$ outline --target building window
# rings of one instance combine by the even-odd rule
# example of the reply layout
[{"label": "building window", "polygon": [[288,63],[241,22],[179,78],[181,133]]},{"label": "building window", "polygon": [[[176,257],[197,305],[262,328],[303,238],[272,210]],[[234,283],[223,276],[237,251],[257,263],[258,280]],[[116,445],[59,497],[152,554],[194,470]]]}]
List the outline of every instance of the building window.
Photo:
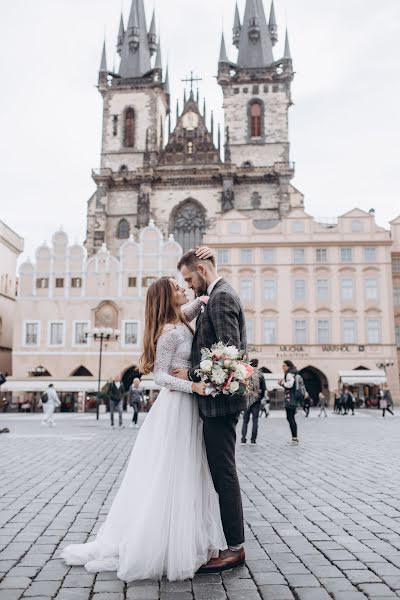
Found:
[{"label": "building window", "polygon": [[392,269],[394,273],[400,273],[400,257],[393,257],[392,260]]},{"label": "building window", "polygon": [[218,249],[217,252],[217,261],[218,265],[224,265],[229,264],[229,250],[227,249]]},{"label": "building window", "polygon": [[170,220],[170,233],[173,233],[176,241],[180,244],[185,252],[202,244],[202,239],[207,225],[206,212],[202,204],[193,199],[188,198],[179,204],[173,209]]},{"label": "building window", "polygon": [[400,347],[400,325],[396,325],[395,329],[396,341],[396,345],[399,349]]},{"label": "building window", "polygon": [[52,346],[59,346],[63,345],[64,341],[64,324],[61,322],[50,322],[50,327],[49,344]]},{"label": "building window", "polygon": [[264,300],[272,302],[276,300],[276,296],[277,288],[276,281],[271,279],[267,279],[265,280],[264,281]]},{"label": "building window", "polygon": [[366,263],[375,264],[377,259],[377,251],[375,247],[368,247],[364,248],[364,260]]},{"label": "building window", "polygon": [[193,153],[193,142],[191,141],[189,141],[187,147],[187,151],[188,155],[192,155]]},{"label": "building window", "polygon": [[134,321],[129,321],[124,323],[124,344],[127,345],[137,345],[138,341],[138,322]]},{"label": "building window", "polygon": [[128,277],[128,287],[131,288],[135,288],[137,285],[137,278],[135,277]]},{"label": "building window", "polygon": [[317,263],[326,263],[328,259],[328,252],[327,248],[317,248],[316,251],[316,259]]},{"label": "building window", "polygon": [[36,288],[39,289],[48,289],[49,287],[49,278],[37,278],[36,281]]},{"label": "building window", "polygon": [[398,307],[400,306],[400,287],[394,287],[393,294],[394,292],[394,304],[397,308]]},{"label": "building window", "polygon": [[264,344],[275,344],[276,342],[276,321],[273,319],[265,319],[263,323],[263,340]]},{"label": "building window", "polygon": [[295,233],[303,233],[304,231],[304,223],[301,221],[297,221],[292,223],[292,232]]},{"label": "building window", "polygon": [[26,322],[25,325],[24,341],[24,345],[30,346],[34,346],[38,345],[39,341],[39,322]]},{"label": "building window", "polygon": [[103,243],[104,243],[105,237],[105,233],[102,231],[97,231],[95,232],[94,233],[94,242],[97,247]]},{"label": "building window", "polygon": [[153,283],[157,280],[157,277],[145,277],[143,278],[142,279],[142,287],[147,288]]},{"label": "building window", "polygon": [[263,260],[264,264],[273,264],[276,262],[276,258],[275,249],[271,248],[264,248],[263,251]]},{"label": "building window", "polygon": [[294,323],[294,338],[295,344],[301,345],[307,343],[307,324],[306,320],[295,320]]},{"label": "building window", "polygon": [[357,220],[353,220],[351,224],[351,228],[352,232],[362,232],[363,230],[363,224],[362,222]]},{"label": "building window", "polygon": [[74,345],[78,345],[87,344],[87,338],[86,334],[89,329],[90,324],[87,320],[83,322],[75,322],[74,325],[74,330],[73,335]]},{"label": "building window", "polygon": [[330,324],[329,320],[325,319],[323,320],[318,320],[317,323],[317,333],[318,343],[321,344],[329,344],[330,342]]},{"label": "building window", "polygon": [[124,147],[134,147],[135,129],[135,114],[133,108],[127,108],[125,115],[124,138]]},{"label": "building window", "polygon": [[252,264],[252,249],[242,248],[240,251],[240,260],[241,264]]},{"label": "building window", "polygon": [[294,297],[296,301],[304,300],[306,296],[306,281],[303,279],[296,279],[294,282]]},{"label": "building window", "polygon": [[293,260],[294,264],[304,264],[305,260],[305,249],[303,248],[297,248],[293,249]]},{"label": "building window", "polygon": [[367,319],[367,339],[369,344],[379,344],[380,342],[380,321],[377,319]]},{"label": "building window", "polygon": [[353,319],[343,319],[342,324],[342,335],[343,343],[348,344],[355,344],[357,335],[356,332],[356,321]]},{"label": "building window", "polygon": [[55,281],[55,287],[58,288],[64,288],[64,278],[56,278]]},{"label": "building window", "polygon": [[373,278],[367,278],[365,281],[365,287],[366,299],[369,300],[377,300],[378,298],[378,286],[377,279]]},{"label": "building window", "polygon": [[82,278],[78,277],[76,277],[71,279],[71,287],[74,288],[81,288],[82,286]]},{"label": "building window", "polygon": [[243,301],[251,301],[253,297],[253,280],[251,279],[241,279],[240,282],[240,296]]},{"label": "building window", "polygon": [[353,253],[352,248],[342,248],[340,249],[341,257],[341,262],[344,263],[351,263],[353,259]]},{"label": "building window", "polygon": [[246,317],[246,326],[247,338],[247,342],[252,345],[255,341],[254,334],[255,329],[254,324],[254,319],[247,319]]},{"label": "building window", "polygon": [[113,118],[113,136],[116,136],[118,131],[118,115],[114,115]]},{"label": "building window", "polygon": [[353,300],[354,296],[354,284],[353,279],[348,278],[344,278],[342,279],[341,280],[341,294],[342,300]]},{"label": "building window", "polygon": [[125,219],[121,219],[118,224],[117,231],[117,238],[120,239],[128,239],[129,237],[130,231],[129,222]]},{"label": "building window", "polygon": [[262,121],[263,113],[263,108],[261,102],[256,100],[250,103],[249,114],[250,112],[250,134],[251,138],[262,138],[262,131],[263,125]]},{"label": "building window", "polygon": [[317,282],[317,298],[320,300],[328,300],[329,298],[329,280],[327,279],[318,279]]}]

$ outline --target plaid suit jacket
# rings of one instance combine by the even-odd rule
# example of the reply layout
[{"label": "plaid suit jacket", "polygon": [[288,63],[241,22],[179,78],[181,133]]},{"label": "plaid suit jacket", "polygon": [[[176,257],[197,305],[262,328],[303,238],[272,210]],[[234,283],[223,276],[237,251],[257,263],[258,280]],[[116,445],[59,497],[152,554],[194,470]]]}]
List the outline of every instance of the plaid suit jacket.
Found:
[{"label": "plaid suit jacket", "polygon": [[[200,379],[193,372],[200,365],[202,348],[209,348],[215,343],[221,341],[234,345],[241,350],[247,350],[245,319],[241,302],[235,290],[222,278],[216,284],[205,307],[204,312],[200,314],[197,320],[195,333],[193,341],[191,357],[192,370],[190,372],[190,378],[195,381]],[[221,394],[217,397],[196,395],[199,405],[200,412],[207,417],[220,417],[246,410],[254,401],[253,397]]]}]

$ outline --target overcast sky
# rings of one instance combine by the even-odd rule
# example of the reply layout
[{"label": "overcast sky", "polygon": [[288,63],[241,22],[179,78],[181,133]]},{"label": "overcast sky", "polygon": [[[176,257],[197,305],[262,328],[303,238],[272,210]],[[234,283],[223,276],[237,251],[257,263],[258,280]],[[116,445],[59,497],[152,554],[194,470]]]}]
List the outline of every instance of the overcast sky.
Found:
[{"label": "overcast sky", "polygon": [[[33,256],[33,249],[62,225],[72,240],[84,241],[87,200],[95,190],[90,171],[99,164],[102,103],[96,87],[102,42],[105,31],[110,68],[115,60],[115,43],[121,7],[121,0],[1,0],[0,5],[0,52],[2,67],[0,103],[0,161],[1,175],[0,218],[26,239],[26,255]],[[296,76],[293,87],[294,104],[290,112],[291,158],[296,164],[295,185],[304,193],[307,211],[317,217],[335,216],[356,206],[365,209],[375,208],[378,222],[385,225],[400,212],[399,134],[400,130],[400,0],[276,0],[280,40],[275,48],[275,59],[281,56],[286,21],[288,26]],[[215,79],[222,26],[230,43],[235,0],[157,0],[156,7],[165,60],[169,59],[173,102],[184,92],[180,80],[192,70],[203,79],[200,90],[221,120],[222,95]],[[155,0],[145,0],[148,22]],[[126,20],[131,0],[122,1]],[[236,60],[236,49],[229,43],[230,59]],[[240,11],[242,16],[245,0],[239,0]]]}]

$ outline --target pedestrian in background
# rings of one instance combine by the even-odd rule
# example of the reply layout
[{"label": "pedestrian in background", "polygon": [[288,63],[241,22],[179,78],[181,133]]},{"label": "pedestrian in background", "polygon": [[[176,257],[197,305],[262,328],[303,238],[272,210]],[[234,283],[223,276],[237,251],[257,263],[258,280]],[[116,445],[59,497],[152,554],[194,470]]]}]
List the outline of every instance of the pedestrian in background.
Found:
[{"label": "pedestrian in background", "polygon": [[323,416],[322,415],[323,412],[325,417],[329,416],[327,414],[326,408],[328,407],[328,401],[322,391],[320,391],[318,396],[319,402],[320,411],[318,415],[318,417],[319,417]]},{"label": "pedestrian in background", "polygon": [[350,389],[347,389],[346,404],[345,414],[351,413],[349,412],[352,411],[352,415],[354,416],[355,401],[355,397]]},{"label": "pedestrian in background", "polygon": [[110,383],[108,391],[109,402],[111,423],[111,427],[114,427],[114,411],[117,410],[119,418],[119,427],[122,428],[123,426],[123,406],[125,390],[120,375],[117,375],[111,383]]},{"label": "pedestrian in background", "polygon": [[283,363],[284,378],[277,383],[284,388],[284,404],[287,418],[292,436],[291,444],[296,446],[299,442],[297,432],[297,424],[295,418],[296,412],[302,396],[303,402],[306,391],[305,390],[303,380],[292,361],[286,359]]},{"label": "pedestrian in background", "polygon": [[392,414],[394,417],[394,413],[392,409],[393,403],[392,397],[389,389],[386,383],[380,391],[380,407],[382,410],[382,417],[385,417],[385,414],[386,410]]},{"label": "pedestrian in background", "polygon": [[309,393],[307,392],[306,391],[303,403],[303,409],[305,413],[306,418],[307,417],[309,416],[311,403]]},{"label": "pedestrian in background", "polygon": [[140,378],[135,378],[129,389],[129,404],[133,409],[132,427],[138,428],[138,416],[141,404],[141,402],[145,401],[144,389],[140,385]]},{"label": "pedestrian in background", "polygon": [[247,432],[250,416],[252,416],[252,426],[251,443],[255,446],[258,432],[258,421],[260,413],[262,399],[264,398],[266,390],[266,385],[263,373],[257,370],[259,362],[257,358],[250,361],[250,365],[255,369],[254,380],[254,389],[253,393],[256,395],[257,399],[251,407],[247,409],[244,413],[242,431],[241,444],[245,445],[247,441]]},{"label": "pedestrian in background", "polygon": [[333,412],[339,414],[340,410],[341,412],[340,403],[341,395],[340,391],[336,389],[334,393],[334,408]]},{"label": "pedestrian in background", "polygon": [[270,410],[270,397],[267,388],[263,399],[261,399],[261,402],[260,419],[264,413],[266,419],[267,418],[268,418]]},{"label": "pedestrian in background", "polygon": [[56,409],[61,406],[61,403],[58,396],[53,384],[49,384],[48,389],[41,395],[42,407],[43,405],[44,418],[42,421],[42,425],[48,425],[52,427],[56,426],[53,416]]}]

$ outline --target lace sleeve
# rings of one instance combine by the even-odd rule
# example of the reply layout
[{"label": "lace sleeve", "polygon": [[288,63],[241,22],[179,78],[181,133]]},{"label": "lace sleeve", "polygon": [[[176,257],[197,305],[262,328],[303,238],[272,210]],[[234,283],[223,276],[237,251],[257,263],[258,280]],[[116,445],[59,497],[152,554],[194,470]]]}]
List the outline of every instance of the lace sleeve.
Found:
[{"label": "lace sleeve", "polygon": [[190,303],[182,307],[182,310],[186,317],[189,322],[193,321],[200,313],[201,309],[204,304],[201,298],[197,298],[197,299]]},{"label": "lace sleeve", "polygon": [[192,382],[179,379],[170,375],[171,366],[175,351],[179,342],[179,335],[177,329],[172,326],[165,329],[157,342],[156,357],[153,374],[155,383],[160,386],[172,390],[184,392],[192,394]]}]

